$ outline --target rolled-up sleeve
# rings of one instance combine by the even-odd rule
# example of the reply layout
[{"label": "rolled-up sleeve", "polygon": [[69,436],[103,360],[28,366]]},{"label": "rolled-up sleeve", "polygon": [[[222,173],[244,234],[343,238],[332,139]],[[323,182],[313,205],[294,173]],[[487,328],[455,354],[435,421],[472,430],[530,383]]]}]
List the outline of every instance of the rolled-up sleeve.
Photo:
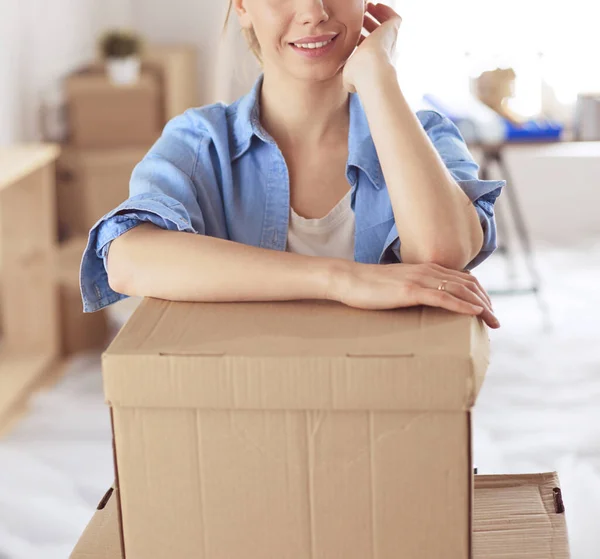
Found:
[{"label": "rolled-up sleeve", "polygon": [[472,156],[458,128],[451,120],[437,112],[429,111],[419,111],[419,117],[428,135],[452,176],[474,205],[479,217],[483,232],[484,241],[480,252],[465,268],[469,270],[480,264],[497,249],[497,235],[494,211],[494,204],[506,184],[505,180],[482,180],[478,178],[479,166]]},{"label": "rolled-up sleeve", "polygon": [[[214,185],[199,184],[194,179],[201,146],[207,139],[195,128],[188,115],[184,114],[169,122],[160,138],[134,170],[131,179],[129,189],[130,197],[119,206],[100,219],[90,231],[86,248],[82,260],[80,275],[80,284],[84,310],[91,313],[127,297],[112,290],[109,284],[106,263],[111,242],[140,223],[151,223],[163,229],[205,234],[205,219],[199,202],[200,190]],[[210,194],[203,192],[201,197],[210,198]]]}]

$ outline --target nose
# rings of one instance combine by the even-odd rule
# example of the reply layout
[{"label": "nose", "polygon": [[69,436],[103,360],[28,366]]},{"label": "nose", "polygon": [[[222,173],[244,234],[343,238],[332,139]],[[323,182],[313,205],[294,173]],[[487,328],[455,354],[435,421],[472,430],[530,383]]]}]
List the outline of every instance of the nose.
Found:
[{"label": "nose", "polygon": [[297,16],[297,21],[303,25],[310,25],[314,27],[329,20],[329,16],[326,10],[323,0],[303,0],[298,3]]}]

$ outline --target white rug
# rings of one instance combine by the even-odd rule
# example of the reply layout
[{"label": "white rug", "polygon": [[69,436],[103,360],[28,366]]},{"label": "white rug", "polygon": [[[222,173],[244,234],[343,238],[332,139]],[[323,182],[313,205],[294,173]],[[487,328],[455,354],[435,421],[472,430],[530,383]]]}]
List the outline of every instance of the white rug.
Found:
[{"label": "white rug", "polygon": [[[600,555],[600,392],[600,245],[569,251],[549,251],[537,254],[545,284],[544,293],[553,327],[546,331],[535,297],[495,297],[494,305],[504,327],[492,334],[492,364],[475,411],[475,460],[480,473],[514,473],[558,470],[563,488],[573,559],[598,559]],[[56,387],[36,398],[32,411],[0,445],[0,559],[66,559],[92,514],[99,500],[113,480],[111,437],[108,413],[103,401],[99,355],[74,358],[69,372]],[[500,285],[505,276],[502,259],[496,258],[476,272],[488,287]],[[115,309],[115,316],[127,315],[127,308]]]}]

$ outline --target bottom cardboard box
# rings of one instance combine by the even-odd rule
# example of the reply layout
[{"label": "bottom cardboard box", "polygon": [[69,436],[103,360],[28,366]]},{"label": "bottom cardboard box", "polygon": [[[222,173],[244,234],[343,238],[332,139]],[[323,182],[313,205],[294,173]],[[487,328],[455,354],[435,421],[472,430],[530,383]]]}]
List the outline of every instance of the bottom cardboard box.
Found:
[{"label": "bottom cardboard box", "polygon": [[61,339],[63,356],[98,349],[105,349],[109,339],[109,328],[108,315],[106,311],[84,314],[79,284],[79,272],[82,256],[87,243],[87,236],[81,236],[60,244],[58,263],[58,278],[60,286],[59,293],[60,297]]},{"label": "bottom cardboard box", "polygon": [[[480,475],[475,477],[473,528],[473,559],[550,559],[569,559],[569,552],[564,507],[557,475],[553,473],[543,474],[491,476]],[[112,488],[102,500],[98,509],[73,552],[70,559],[123,559],[118,518],[118,500]]]},{"label": "bottom cardboard box", "polygon": [[56,188],[59,235],[61,241],[80,235],[87,237],[89,231],[100,218],[123,202],[129,195],[129,183],[134,168],[146,155],[152,144],[109,149],[83,149],[66,145],[62,147],[61,155],[56,164]]}]

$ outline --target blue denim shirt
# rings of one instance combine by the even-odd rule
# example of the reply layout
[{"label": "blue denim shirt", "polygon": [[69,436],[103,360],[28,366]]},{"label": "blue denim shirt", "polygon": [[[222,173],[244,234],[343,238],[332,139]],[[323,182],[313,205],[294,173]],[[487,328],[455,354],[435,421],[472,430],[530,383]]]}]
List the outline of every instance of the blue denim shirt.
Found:
[{"label": "blue denim shirt", "polygon": [[[259,120],[259,104],[262,74],[250,92],[230,105],[219,103],[189,110],[169,122],[158,140],[134,170],[130,182],[130,198],[97,222],[90,232],[81,267],[81,289],[85,312],[96,311],[125,297],[109,288],[106,267],[106,258],[110,244],[116,238],[142,222],[150,222],[161,228],[217,237],[263,248],[282,251],[286,249],[290,203],[290,192],[288,170],[283,155],[274,140],[262,127]],[[353,92],[350,96],[349,154],[346,171],[356,223],[355,244],[355,261],[363,263],[400,263],[400,241],[385,181],[359,95]],[[493,206],[505,182],[494,180],[478,180],[478,164],[473,160],[458,129],[449,119],[434,111],[417,111],[420,122],[455,180],[472,201],[478,213],[484,234],[484,242],[481,252],[469,265],[469,269],[479,264],[496,249],[496,233]]]}]

